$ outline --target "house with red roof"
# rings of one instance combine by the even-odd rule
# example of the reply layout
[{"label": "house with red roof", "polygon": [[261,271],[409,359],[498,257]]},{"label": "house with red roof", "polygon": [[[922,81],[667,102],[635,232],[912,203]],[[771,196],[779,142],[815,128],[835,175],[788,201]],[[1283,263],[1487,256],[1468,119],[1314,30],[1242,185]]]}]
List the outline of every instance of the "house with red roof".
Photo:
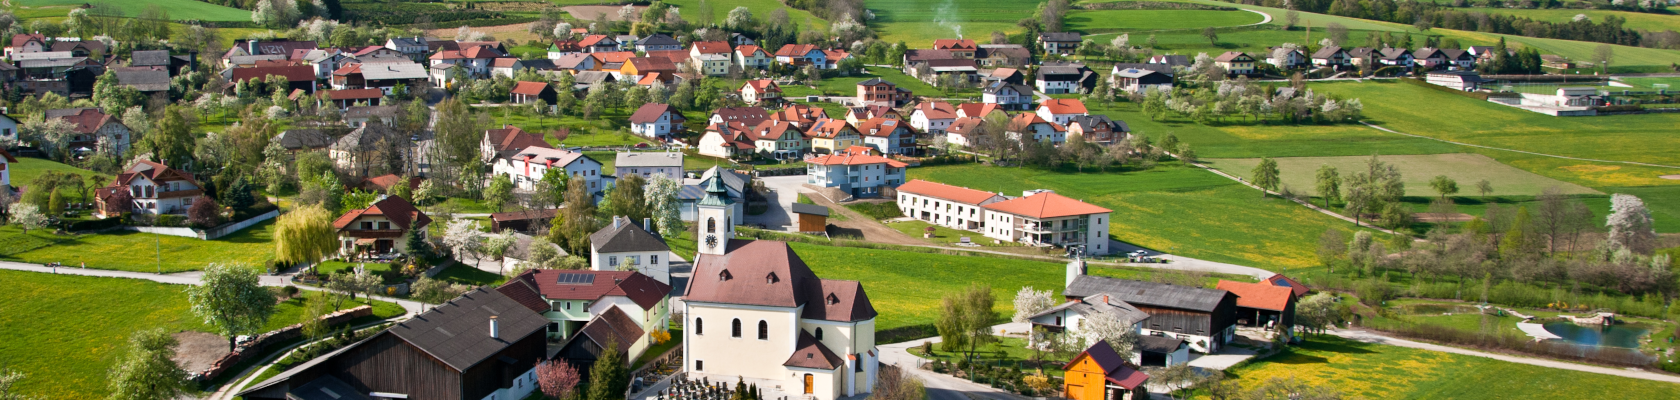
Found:
[{"label": "house with red roof", "polygon": [[616,52],[621,50],[620,44],[613,36],[605,35],[588,35],[578,42],[578,46],[588,53],[607,52]]},{"label": "house with red roof", "polygon": [[342,112],[353,106],[363,105],[364,106],[379,106],[381,101],[385,94],[382,90],[374,88],[372,89],[357,89],[331,90],[323,91],[318,94],[323,103],[336,107]]},{"label": "house with red roof", "polygon": [[844,149],[862,144],[862,138],[855,127],[844,120],[823,118],[812,122],[805,131],[806,138],[811,143],[810,147],[813,153],[822,154],[832,154],[839,153]]},{"label": "house with red roof", "polygon": [[911,113],[910,122],[911,127],[920,132],[932,134],[943,134],[957,118],[957,111],[950,103],[937,101],[922,101]]},{"label": "house with red roof", "polygon": [[750,105],[764,105],[764,103],[771,105],[777,104],[783,101],[781,88],[772,80],[768,79],[758,79],[756,80],[748,80],[738,90],[743,101]]},{"label": "house with red roof", "polygon": [[789,122],[802,129],[809,130],[815,121],[829,118],[825,110],[819,107],[814,107],[802,104],[790,104],[781,110],[770,114],[770,119]]},{"label": "house with red roof", "polygon": [[1029,140],[1037,142],[1048,142],[1053,145],[1058,145],[1066,141],[1066,128],[1062,125],[1048,121],[1037,114],[1027,113],[1020,113],[1010,118],[1005,130],[1006,134],[1012,140],[1020,141]]},{"label": "house with red roof", "polygon": [[73,132],[68,143],[70,153],[78,156],[95,152],[106,152],[119,156],[126,153],[132,140],[130,129],[115,116],[107,114],[97,108],[74,108],[70,109],[56,109],[48,110],[44,113],[45,119],[60,119],[70,123]]},{"label": "house with red roof", "polygon": [[823,65],[826,61],[826,55],[818,46],[810,44],[785,44],[773,54],[776,63],[800,67],[807,65]]},{"label": "house with red roof", "polygon": [[646,103],[641,106],[630,116],[629,121],[631,123],[632,133],[649,138],[664,139],[684,130],[686,119],[681,112],[671,105],[659,103]]},{"label": "house with red roof", "polygon": [[194,202],[203,196],[202,187],[191,175],[155,162],[141,160],[127,168],[106,186],[95,190],[98,212],[102,218],[118,217],[125,212],[153,215],[170,214],[185,214]]},{"label": "house with red roof", "polygon": [[1283,286],[1275,286],[1269,283],[1254,283],[1220,280],[1215,288],[1237,294],[1236,320],[1239,325],[1270,328],[1281,328],[1285,335],[1293,336],[1297,298],[1292,288]]},{"label": "house with red roof", "polygon": [[502,286],[522,286],[539,294],[533,300],[546,306],[541,313],[548,321],[547,337],[552,341],[568,343],[559,351],[564,354],[578,345],[588,343],[598,351],[608,346],[608,341],[616,341],[621,351],[626,351],[632,361],[651,346],[649,333],[669,329],[671,286],[634,271],[608,271],[533,269],[511,278]]},{"label": "house with red roof", "polygon": [[707,76],[717,76],[728,75],[729,67],[734,64],[733,50],[727,41],[697,41],[692,44],[690,55],[696,70]]},{"label": "house with red roof", "polygon": [[985,210],[985,223],[981,231],[985,236],[1000,240],[1023,243],[1028,245],[1061,247],[1080,246],[1088,255],[1103,255],[1109,252],[1109,227],[1111,210],[1075,199],[1066,197],[1047,190],[1025,191],[1022,197],[982,205]]},{"label": "house with red roof", "polygon": [[810,147],[801,129],[787,122],[766,119],[754,125],[728,123],[712,125],[699,141],[701,154],[707,154],[708,150],[715,154],[724,154],[724,149],[733,147],[733,157],[748,154],[741,151],[750,149],[750,153],[777,159],[798,159],[804,155]]},{"label": "house with red roof", "polygon": [[1080,116],[1088,115],[1088,109],[1079,99],[1051,99],[1042,103],[1036,112],[1042,119],[1062,125],[1066,125],[1074,118]]},{"label": "house with red roof", "polygon": [[774,58],[761,47],[756,45],[747,44],[738,46],[735,48],[733,57],[736,64],[742,68],[753,68],[764,69],[769,67]]},{"label": "house with red roof", "polygon": [[448,64],[461,67],[473,76],[482,77],[488,77],[493,63],[495,59],[507,57],[507,54],[490,45],[477,45],[467,46],[463,45],[459,50],[440,50],[429,57],[429,63],[435,70],[442,64]]},{"label": "house with red roof", "polygon": [[[281,76],[289,82],[288,93],[292,90],[303,90],[307,93],[314,93],[317,89],[315,70],[311,66],[298,65],[288,66],[256,67],[246,68],[232,68],[224,71],[230,82],[237,83],[253,79],[266,81],[269,76]],[[228,90],[232,91],[234,86],[230,85]]]},{"label": "house with red roof", "polygon": [[490,162],[498,157],[503,157],[511,152],[530,147],[552,147],[544,138],[542,133],[530,133],[511,125],[504,125],[503,129],[488,129],[481,141],[480,150],[483,160]]},{"label": "house with red roof", "polygon": [[1144,388],[1149,376],[1134,367],[1105,341],[1099,341],[1075,357],[1064,366],[1064,397],[1074,400],[1121,400],[1148,399],[1148,392]]},{"label": "house with red roof", "polygon": [[915,132],[911,130],[909,124],[898,118],[877,117],[860,121],[855,125],[864,145],[873,147],[881,153],[889,155],[910,154],[916,149]]},{"label": "house with red roof", "polygon": [[714,178],[703,181],[705,197],[697,202],[695,266],[684,295],[683,368],[691,379],[723,380],[752,379],[761,386],[778,385],[786,392],[799,393],[807,400],[833,400],[873,392],[881,355],[874,342],[877,313],[860,282],[819,278],[787,243],[769,240],[734,240],[731,201],[722,179]]},{"label": "house with red roof", "polygon": [[342,215],[333,222],[333,227],[337,230],[340,242],[340,253],[347,256],[362,253],[377,254],[404,253],[408,252],[406,235],[411,231],[425,241],[428,235],[426,227],[431,223],[431,218],[407,200],[399,196],[384,196],[365,209],[354,209]]},{"label": "house with red roof", "polygon": [[518,82],[510,91],[510,102],[517,104],[525,104],[542,101],[546,104],[553,105],[557,100],[557,94],[552,85],[546,82]]},{"label": "house with red roof", "polygon": [[936,225],[968,230],[980,230],[988,222],[982,206],[1006,200],[1001,194],[917,179],[896,187],[898,197],[896,201],[903,215]]},{"label": "house with red roof", "polygon": [[951,56],[959,58],[970,59],[974,58],[979,48],[974,40],[968,39],[935,39],[932,49],[949,51]]},{"label": "house with red roof", "polygon": [[945,139],[947,144],[961,147],[971,147],[977,144],[981,132],[981,128],[985,123],[985,119],[978,117],[967,117],[965,116],[956,118],[953,123],[949,126],[945,133]]},{"label": "house with red roof", "polygon": [[884,187],[891,188],[905,181],[905,171],[909,164],[878,155],[841,152],[840,153],[817,156],[805,160],[808,166],[807,183],[824,187],[832,187],[859,198],[880,196]]},{"label": "house with red roof", "polygon": [[18,53],[29,53],[46,51],[50,48],[47,44],[45,34],[36,33],[32,34],[14,34],[7,47],[4,48],[4,56],[8,59],[13,59],[13,54]]},{"label": "house with red roof", "polygon": [[602,190],[601,175],[603,164],[579,152],[552,148],[545,144],[537,146],[532,146],[504,153],[492,161],[492,172],[496,175],[505,175],[510,177],[515,187],[522,190],[534,190],[546,173],[561,173],[571,177],[582,178],[587,184],[587,188],[591,193]]}]

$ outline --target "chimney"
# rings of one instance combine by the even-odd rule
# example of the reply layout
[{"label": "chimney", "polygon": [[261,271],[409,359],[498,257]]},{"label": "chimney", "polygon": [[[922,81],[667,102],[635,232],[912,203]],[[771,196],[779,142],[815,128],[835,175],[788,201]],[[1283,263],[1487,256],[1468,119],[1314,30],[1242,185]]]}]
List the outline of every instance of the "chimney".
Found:
[{"label": "chimney", "polygon": [[490,316],[489,323],[489,336],[492,338],[499,338],[499,325],[498,321],[497,316]]},{"label": "chimney", "polygon": [[645,231],[652,232],[651,225],[651,218],[647,218],[645,217],[642,222],[643,228]]},{"label": "chimney", "polygon": [[1103,303],[1109,303],[1109,295],[1105,294],[1104,294],[1102,298]]}]

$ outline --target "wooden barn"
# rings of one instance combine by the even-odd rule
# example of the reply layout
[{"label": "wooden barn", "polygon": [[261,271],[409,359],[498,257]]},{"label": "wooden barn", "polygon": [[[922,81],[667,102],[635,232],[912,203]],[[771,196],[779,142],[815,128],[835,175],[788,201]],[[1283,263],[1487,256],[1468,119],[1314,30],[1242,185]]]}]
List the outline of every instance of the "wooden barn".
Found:
[{"label": "wooden barn", "polygon": [[799,203],[792,204],[792,212],[798,216],[798,231],[804,233],[813,233],[826,232],[827,220],[830,211],[825,207],[815,205]]},{"label": "wooden barn", "polygon": [[1238,296],[1236,311],[1238,323],[1247,326],[1262,327],[1281,326],[1285,333],[1292,335],[1295,318],[1295,308],[1297,300],[1292,287],[1276,286],[1266,283],[1251,283],[1220,280],[1216,287],[1234,294]]},{"label": "wooden barn", "polygon": [[441,400],[520,399],[530,394],[536,387],[535,365],[544,359],[546,351],[545,333],[548,321],[532,308],[547,306],[533,293],[510,293],[479,288],[366,339],[306,362],[238,393],[246,400],[297,400],[394,399]]},{"label": "wooden barn", "polygon": [[1109,294],[1150,315],[1143,323],[1143,334],[1183,339],[1190,344],[1192,350],[1204,353],[1218,352],[1224,345],[1234,338],[1237,315],[1238,296],[1227,291],[1085,275],[1082,263],[1077,261],[1069,267],[1068,285],[1062,294],[1069,302],[1100,294]]}]

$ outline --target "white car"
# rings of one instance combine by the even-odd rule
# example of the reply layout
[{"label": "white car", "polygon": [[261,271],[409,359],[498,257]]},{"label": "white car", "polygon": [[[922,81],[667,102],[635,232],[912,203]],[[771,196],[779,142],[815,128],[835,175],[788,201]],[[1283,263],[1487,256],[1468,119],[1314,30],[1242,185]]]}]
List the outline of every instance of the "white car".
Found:
[{"label": "white car", "polygon": [[1147,255],[1147,251],[1143,250],[1138,250],[1128,253],[1127,252],[1128,257],[1142,257]]}]

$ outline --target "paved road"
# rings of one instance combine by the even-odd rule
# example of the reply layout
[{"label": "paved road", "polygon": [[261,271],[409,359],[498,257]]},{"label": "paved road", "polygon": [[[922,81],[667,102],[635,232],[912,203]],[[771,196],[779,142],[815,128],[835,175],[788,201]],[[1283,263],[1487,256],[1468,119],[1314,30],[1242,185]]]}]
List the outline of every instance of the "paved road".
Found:
[{"label": "paved road", "polygon": [[[172,274],[162,274],[96,269],[66,268],[68,267],[51,268],[38,264],[0,261],[0,269],[70,275],[139,279],[171,284],[198,285],[203,272],[194,271]],[[392,302],[401,305],[411,315],[417,314],[423,311],[425,305],[419,302],[382,296],[372,296],[378,300]],[[290,281],[291,273],[281,275],[261,275],[261,284],[265,286],[284,286],[293,285]],[[305,285],[294,285],[303,290],[320,291],[321,289]]]},{"label": "paved road", "polygon": [[[947,375],[919,369],[920,358],[910,354],[907,349],[920,345],[924,342],[940,343],[940,337],[934,337],[878,346],[881,353],[880,363],[895,365],[910,372],[923,381],[927,389],[928,400],[1026,400],[1024,397]],[[993,330],[1024,331],[1028,329],[1026,324],[1012,324],[995,325]]]},{"label": "paved road", "polygon": [[1492,353],[1438,345],[1390,337],[1377,333],[1361,330],[1330,329],[1328,333],[1337,336],[1362,342],[1398,346],[1488,358],[1503,361],[1553,368],[1664,382],[1680,383],[1680,376],[1665,374],[1630,368],[1624,369],[1581,364],[1545,359]]}]

